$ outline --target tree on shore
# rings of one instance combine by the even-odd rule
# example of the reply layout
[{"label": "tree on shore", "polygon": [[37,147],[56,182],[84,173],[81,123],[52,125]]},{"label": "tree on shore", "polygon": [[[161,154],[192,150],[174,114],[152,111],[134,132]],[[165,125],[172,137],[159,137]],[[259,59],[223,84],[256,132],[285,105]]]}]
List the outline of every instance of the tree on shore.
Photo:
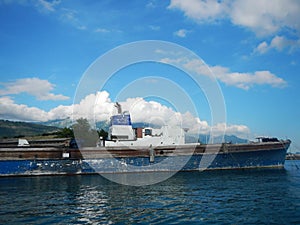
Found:
[{"label": "tree on shore", "polygon": [[56,133],[56,137],[61,138],[74,138],[74,133],[72,128],[68,128],[66,127],[60,130],[60,131]]},{"label": "tree on shore", "polygon": [[85,118],[81,118],[76,121],[76,123],[71,127],[73,128],[74,136],[79,147],[95,147],[97,143],[99,136],[96,130],[91,128],[91,127],[87,119]]},{"label": "tree on shore", "polygon": [[103,137],[104,140],[106,140],[108,136],[108,132],[104,131],[106,130],[100,129],[102,130],[98,131],[97,130],[99,137]]}]

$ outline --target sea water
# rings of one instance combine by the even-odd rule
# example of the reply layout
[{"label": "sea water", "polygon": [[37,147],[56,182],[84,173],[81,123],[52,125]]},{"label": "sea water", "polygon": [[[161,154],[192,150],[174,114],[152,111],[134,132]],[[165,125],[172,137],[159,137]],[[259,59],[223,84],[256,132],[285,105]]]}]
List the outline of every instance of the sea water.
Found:
[{"label": "sea water", "polygon": [[127,186],[114,183],[98,175],[72,176],[49,176],[0,178],[0,224],[300,224],[300,161],[286,161],[285,169],[260,169],[193,172],[180,172],[163,182],[152,185],[139,187]]}]

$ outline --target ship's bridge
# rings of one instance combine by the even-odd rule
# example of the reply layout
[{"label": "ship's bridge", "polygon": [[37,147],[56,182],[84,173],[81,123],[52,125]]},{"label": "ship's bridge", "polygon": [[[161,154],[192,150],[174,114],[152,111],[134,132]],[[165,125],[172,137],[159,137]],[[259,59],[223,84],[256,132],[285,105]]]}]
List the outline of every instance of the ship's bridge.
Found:
[{"label": "ship's bridge", "polygon": [[110,126],[115,125],[127,125],[131,126],[131,124],[132,126],[131,121],[130,115],[126,110],[123,114],[113,115],[110,120]]},{"label": "ship's bridge", "polygon": [[110,120],[109,136],[109,140],[135,140],[135,136],[134,131],[132,128],[132,125],[130,115],[127,111],[125,111],[121,114],[113,115]]}]

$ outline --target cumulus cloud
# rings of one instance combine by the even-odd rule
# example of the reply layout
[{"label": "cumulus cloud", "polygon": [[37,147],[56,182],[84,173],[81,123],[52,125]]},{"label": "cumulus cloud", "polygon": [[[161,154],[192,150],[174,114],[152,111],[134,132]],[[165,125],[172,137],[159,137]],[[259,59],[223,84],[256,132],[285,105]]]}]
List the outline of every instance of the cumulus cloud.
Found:
[{"label": "cumulus cloud", "polygon": [[48,120],[48,116],[47,112],[35,107],[30,107],[26,105],[22,104],[16,104],[11,97],[5,96],[4,97],[0,97],[0,118],[3,119],[13,120],[28,121],[46,121]]},{"label": "cumulus cloud", "polygon": [[299,17],[300,11],[300,1],[290,0],[283,1],[279,0],[272,0],[274,1],[263,0],[256,2],[249,0],[237,0],[232,3],[231,8],[229,12],[229,16],[233,24],[239,25],[250,29],[258,35],[268,35],[273,34],[281,30],[288,28],[294,30],[300,31]]},{"label": "cumulus cloud", "polygon": [[244,136],[245,134],[249,134],[250,132],[249,128],[247,126],[243,125],[231,125],[221,124],[222,126],[226,126],[226,133],[227,135],[231,135]]},{"label": "cumulus cloud", "polygon": [[267,0],[256,1],[250,0],[243,0],[223,1],[213,0],[209,1],[199,0],[187,0],[183,1],[179,0],[172,0],[167,8],[181,10],[185,16],[200,23],[205,22],[214,22],[223,19],[229,20],[235,25],[241,26],[251,30],[258,35],[269,35],[284,29],[288,28],[294,31],[295,29],[299,34],[300,28],[299,18],[300,10],[300,1],[288,0],[284,1],[280,0],[275,0],[271,1]]},{"label": "cumulus cloud", "polygon": [[[74,120],[81,118],[86,118],[92,122],[95,121],[108,121],[111,115],[117,113],[113,103],[109,97],[109,92],[104,91],[91,94],[82,99],[79,103],[67,106],[60,105],[47,112],[38,108],[15,103],[12,98],[6,96],[4,97],[0,97],[0,118],[5,119],[27,121],[45,121],[57,119],[71,118]],[[136,123],[141,122],[161,126],[163,125],[178,126],[189,129],[189,133],[194,134],[209,134],[212,130],[214,135],[222,135],[226,129],[227,134],[245,135],[249,133],[248,127],[244,125],[233,125],[227,126],[223,123],[212,126],[206,121],[194,116],[189,112],[182,113],[176,112],[172,109],[157,102],[153,101],[147,101],[142,98],[136,97],[138,98],[127,98],[124,102],[120,102],[123,111],[129,111],[131,114],[132,122]]]},{"label": "cumulus cloud", "polygon": [[287,84],[287,82],[269,71],[258,71],[245,73],[239,72],[231,72],[229,68],[224,67],[220,66],[208,66],[201,61],[196,59],[190,60],[187,58],[177,58],[173,59],[165,58],[160,61],[166,63],[171,63],[183,65],[183,67],[190,71],[194,72],[199,75],[206,76],[218,79],[218,80],[227,85],[234,86],[243,89],[247,90],[256,85],[269,85],[273,87],[284,88]]},{"label": "cumulus cloud", "polygon": [[281,88],[286,86],[288,84],[282,78],[278,77],[270,72],[271,71],[256,71],[252,73],[250,73],[230,72],[229,69],[223,67],[215,66],[216,67],[211,67],[211,69],[215,76],[222,82],[226,84],[231,86],[235,86],[239,88],[247,90],[251,88],[252,86],[257,85],[269,85],[273,87],[277,87]]},{"label": "cumulus cloud", "polygon": [[54,89],[55,85],[50,83],[49,81],[33,77],[34,78],[26,78],[20,79],[10,82],[4,83],[0,83],[0,85],[4,87],[3,89],[0,89],[0,96],[9,95],[14,95],[22,93],[26,93],[31,95],[35,97],[39,100],[65,100],[69,99],[69,97],[59,94],[54,94],[50,92]]},{"label": "cumulus cloud", "polygon": [[86,118],[90,120],[94,120],[100,121],[109,119],[110,116],[113,111],[114,105],[110,100],[108,92],[103,91],[95,94],[90,94],[80,101],[80,103],[71,105],[60,105],[52,109],[48,112],[38,108],[16,103],[14,101],[11,97],[5,96],[0,98],[0,118],[3,119],[19,120],[24,121],[47,121],[51,120],[60,119],[71,118],[75,120],[81,118]]},{"label": "cumulus cloud", "polygon": [[288,39],[283,36],[278,36],[276,35],[270,42],[269,44],[265,41],[261,43],[255,48],[254,53],[263,54],[264,54],[272,49],[274,49],[280,52],[284,50],[284,49],[288,49],[289,52],[293,52],[295,50],[300,48],[300,39],[296,40],[294,40]]},{"label": "cumulus cloud", "polygon": [[183,11],[185,15],[186,16],[198,22],[214,21],[218,18],[223,16],[227,8],[227,4],[221,1],[211,1],[187,0],[183,1],[179,0],[172,0],[167,8],[172,9],[178,9]]},{"label": "cumulus cloud", "polygon": [[105,91],[101,91],[103,92],[98,92],[94,94],[91,94],[82,99],[78,104],[73,104],[73,108],[72,115],[73,119],[75,120],[79,118],[86,118],[90,120],[100,121],[104,121],[109,119],[113,112],[114,105],[111,101],[109,97],[109,93]]},{"label": "cumulus cloud", "polygon": [[[186,17],[198,23],[213,23],[225,20],[229,21],[234,25],[244,28],[253,32],[259,37],[274,37],[270,44],[264,41],[259,44],[254,51],[254,53],[264,54],[271,49],[275,49],[278,51],[282,51],[286,49],[290,52],[300,48],[300,22],[299,18],[300,12],[300,1],[294,0],[271,0],[273,1],[265,0],[256,1],[250,0],[240,0],[224,1],[212,0],[208,1],[204,0],[187,0],[183,1],[179,0],[171,0],[168,9],[182,11]],[[287,36],[292,36],[296,38],[292,40],[287,38]]]}]

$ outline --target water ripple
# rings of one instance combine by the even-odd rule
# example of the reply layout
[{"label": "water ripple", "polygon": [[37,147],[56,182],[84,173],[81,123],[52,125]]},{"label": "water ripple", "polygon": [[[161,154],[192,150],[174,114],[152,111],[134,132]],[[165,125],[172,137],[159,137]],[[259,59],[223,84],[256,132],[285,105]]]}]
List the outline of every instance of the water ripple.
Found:
[{"label": "water ripple", "polygon": [[143,224],[258,224],[279,224],[300,223],[300,171],[288,163],[286,170],[250,170],[230,171],[190,172],[180,173],[164,182],[150,186],[136,187],[119,185],[106,180],[100,176],[41,177],[5,178],[0,178],[0,224]]}]

